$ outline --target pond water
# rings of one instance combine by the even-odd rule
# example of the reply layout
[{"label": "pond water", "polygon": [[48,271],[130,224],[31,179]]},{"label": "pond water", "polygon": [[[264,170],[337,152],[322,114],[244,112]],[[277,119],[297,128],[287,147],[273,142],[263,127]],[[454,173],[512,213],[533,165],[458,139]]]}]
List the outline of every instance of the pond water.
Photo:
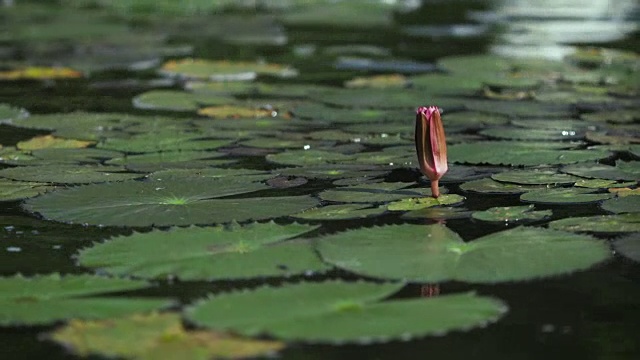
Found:
[{"label": "pond water", "polygon": [[[69,359],[115,355],[143,358],[207,358],[221,353],[215,330],[273,342],[243,343],[226,354],[234,358],[272,348],[281,359],[537,358],[632,359],[640,357],[640,194],[640,61],[637,23],[640,12],[636,1],[540,2],[457,1],[333,2],[260,1],[237,3],[194,1],[180,8],[161,1],[68,1],[52,2],[5,1],[0,12],[0,357],[8,359]],[[418,170],[413,133],[417,106],[440,106],[447,139],[449,171],[440,181],[443,195],[433,200],[428,181]],[[166,327],[147,315],[154,309],[173,319]],[[135,322],[109,332],[116,322],[132,315]]]}]

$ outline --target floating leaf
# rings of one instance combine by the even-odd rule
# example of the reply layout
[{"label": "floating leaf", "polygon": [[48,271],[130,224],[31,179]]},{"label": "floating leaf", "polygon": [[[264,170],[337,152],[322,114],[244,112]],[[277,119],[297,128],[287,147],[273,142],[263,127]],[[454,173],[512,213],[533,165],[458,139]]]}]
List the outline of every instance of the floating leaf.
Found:
[{"label": "floating leaf", "polygon": [[398,200],[405,198],[431,196],[431,190],[428,188],[417,188],[405,189],[416,183],[408,183],[398,182],[396,183],[384,183],[360,184],[339,188],[324,190],[318,195],[322,200],[339,202],[362,203],[388,202]]},{"label": "floating leaf", "polygon": [[463,183],[460,188],[465,191],[492,194],[518,194],[533,190],[540,189],[544,186],[531,186],[505,183],[499,182],[489,178],[484,178],[482,179],[474,180]]},{"label": "floating leaf", "polygon": [[366,77],[357,77],[344,83],[346,88],[402,88],[407,86],[408,82],[407,78],[405,76],[398,74],[392,74],[388,75],[378,75]]},{"label": "floating leaf", "polygon": [[12,201],[19,200],[36,196],[50,190],[55,188],[46,183],[30,182],[14,181],[0,178],[0,201]]},{"label": "floating leaf", "polygon": [[252,336],[264,334],[284,340],[329,343],[360,343],[383,342],[399,339],[406,339],[445,333],[449,331],[467,329],[496,321],[506,310],[506,306],[498,300],[469,293],[448,295],[427,299],[408,299],[379,301],[400,289],[402,284],[377,284],[360,282],[352,283],[334,281],[321,283],[302,283],[275,288],[263,287],[252,291],[236,292],[214,296],[187,309],[187,319],[198,325]]},{"label": "floating leaf", "polygon": [[93,144],[95,142],[70,139],[64,139],[55,137],[51,135],[44,135],[42,136],[38,136],[25,141],[18,142],[16,145],[17,148],[21,150],[31,150],[51,148],[84,148]]},{"label": "floating leaf", "polygon": [[108,241],[80,251],[78,258],[80,265],[91,268],[98,268],[110,274],[126,275],[144,278],[171,278],[176,277],[182,280],[219,280],[287,276],[313,272],[323,272],[329,268],[322,263],[308,243],[303,241],[284,241],[298,236],[317,228],[311,226],[298,224],[280,225],[271,222],[263,224],[255,223],[243,226],[233,225],[232,226],[173,228],[168,231],[155,230],[147,233],[135,233],[131,235],[114,237]]},{"label": "floating leaf", "polygon": [[428,219],[437,220],[460,219],[469,218],[473,212],[467,210],[467,209],[455,207],[431,207],[407,212],[401,216],[404,219]]},{"label": "floating leaf", "polygon": [[546,219],[552,215],[552,210],[532,211],[534,209],[534,205],[529,205],[527,206],[494,207],[493,207],[486,210],[473,212],[472,217],[477,220],[492,222],[511,223],[530,221],[536,221]]},{"label": "floating leaf", "polygon": [[553,221],[548,224],[550,228],[568,231],[579,232],[609,233],[640,232],[640,213],[628,213],[626,214],[589,216],[585,217],[572,217]]},{"label": "floating leaf", "polygon": [[449,160],[459,163],[484,164],[507,165],[536,166],[544,164],[567,164],[586,161],[602,159],[609,157],[611,153],[600,150],[563,150],[547,148],[541,148],[535,145],[524,142],[506,141],[487,141],[483,142],[455,144],[448,147]]},{"label": "floating leaf", "polygon": [[621,213],[640,212],[640,195],[633,195],[631,196],[617,197],[604,201],[601,205],[602,208],[607,211],[618,214]]},{"label": "floating leaf", "polygon": [[0,124],[5,123],[12,123],[14,119],[23,119],[29,116],[29,113],[24,109],[14,107],[8,104],[0,103]]},{"label": "floating leaf", "polygon": [[442,194],[437,199],[430,196],[413,198],[403,199],[390,203],[386,206],[387,210],[394,211],[409,211],[418,210],[435,206],[458,204],[464,201],[465,197],[455,194]]},{"label": "floating leaf", "polygon": [[140,172],[152,172],[167,169],[199,169],[214,166],[225,165],[237,161],[233,159],[218,159],[226,154],[217,152],[207,151],[168,151],[166,152],[156,152],[140,154],[114,158],[105,163],[109,165],[120,165],[131,171]]},{"label": "floating leaf", "polygon": [[541,140],[545,141],[562,140],[574,140],[583,138],[583,135],[579,132],[573,130],[569,131],[564,130],[542,129],[528,129],[508,127],[504,127],[500,128],[496,127],[483,130],[478,133],[493,138],[515,140]]},{"label": "floating leaf", "polygon": [[222,106],[211,106],[202,108],[197,111],[198,115],[214,118],[270,118],[274,117],[278,114],[277,111],[271,109],[242,106],[220,105]]},{"label": "floating leaf", "polygon": [[268,75],[288,77],[296,75],[297,72],[293,69],[282,65],[276,64],[242,62],[220,61],[215,61],[200,59],[184,59],[180,60],[172,60],[165,63],[162,67],[160,71],[163,75],[192,79],[198,79],[218,81],[252,80],[258,75]]},{"label": "floating leaf", "polygon": [[0,177],[23,181],[43,182],[65,184],[79,184],[123,181],[138,178],[144,175],[124,172],[124,168],[113,166],[85,165],[68,165],[60,164],[56,165],[28,166],[9,168],[0,170]]},{"label": "floating leaf", "polygon": [[[394,109],[413,109],[418,104],[424,102],[424,93],[413,90],[396,91],[381,89],[336,89],[320,91],[311,98],[323,103],[337,106],[353,108]],[[431,103],[436,103],[445,108],[462,108],[464,102],[443,98],[430,99]]]},{"label": "floating leaf", "polygon": [[485,236],[466,243],[454,232],[442,225],[418,225],[404,224],[351,230],[322,237],[317,240],[317,247],[324,260],[338,267],[362,275],[386,279],[400,279],[405,281],[433,283],[452,280],[485,283],[524,280],[567,273],[587,268],[608,258],[610,254],[607,244],[587,236],[540,228],[519,227]]},{"label": "floating leaf", "polygon": [[53,192],[27,201],[22,205],[27,211],[40,213],[45,218],[57,221],[96,225],[117,226],[161,226],[224,223],[234,220],[239,221],[269,219],[294,213],[316,206],[319,201],[309,196],[268,197],[235,199],[214,199],[214,198],[249,192],[266,188],[266,184],[247,182],[234,178],[229,180],[215,179],[195,179],[187,182],[180,180],[112,183],[76,187],[66,190]]},{"label": "floating leaf", "polygon": [[572,184],[581,178],[560,173],[554,170],[547,170],[533,169],[531,170],[519,170],[509,171],[493,174],[491,178],[498,181],[505,182],[527,185],[563,184]]},{"label": "floating leaf", "polygon": [[[289,26],[298,26],[337,27],[363,29],[371,28],[376,29],[380,29],[389,26],[393,23],[393,11],[395,7],[391,3],[377,2],[372,2],[353,1],[349,2],[339,2],[326,7],[326,4],[321,2],[314,2],[308,3],[292,11],[286,12],[281,15],[280,20],[285,24]],[[353,17],[358,17],[360,21],[354,22]]]},{"label": "floating leaf", "polygon": [[611,198],[616,195],[608,193],[595,193],[594,189],[577,188],[574,187],[570,188],[555,188],[535,190],[525,193],[520,196],[520,200],[527,202],[550,204],[571,204],[595,202]]},{"label": "floating leaf", "polygon": [[217,95],[190,93],[182,91],[170,90],[151,90],[136,96],[132,100],[134,107],[141,109],[161,110],[180,111],[194,111],[205,105],[220,105],[234,102],[233,98]]},{"label": "floating leaf", "polygon": [[70,79],[83,77],[82,73],[73,69],[62,67],[26,67],[28,68],[0,71],[0,80],[19,80],[24,79],[35,80],[58,79]]},{"label": "floating leaf", "polygon": [[131,153],[164,152],[174,151],[215,149],[230,144],[231,140],[217,139],[203,139],[202,136],[195,134],[177,134],[170,131],[165,133],[150,133],[142,134],[127,138],[109,138],[98,144],[99,148],[109,149],[114,150]]},{"label": "floating leaf", "polygon": [[93,296],[100,294],[133,290],[147,287],[148,283],[138,280],[120,279],[89,275],[71,275],[61,276],[56,274],[26,278],[20,275],[9,277],[0,277],[0,325],[4,326],[20,324],[43,325],[71,318],[100,319],[126,315],[139,312],[145,312],[162,307],[169,306],[169,302],[164,300],[144,298]]},{"label": "floating leaf", "polygon": [[637,262],[640,262],[640,237],[639,233],[633,233],[615,240],[613,244],[615,250],[624,256]]},{"label": "floating leaf", "polygon": [[187,331],[183,326],[180,316],[174,313],[152,314],[146,315],[134,315],[129,317],[97,321],[89,321],[75,320],[49,334],[50,339],[62,344],[71,349],[77,354],[84,357],[94,354],[110,357],[122,357],[134,359],[194,359],[202,360],[252,357],[272,353],[284,348],[284,344],[273,341],[250,340],[219,333],[204,331]]},{"label": "floating leaf", "polygon": [[357,219],[376,216],[380,215],[386,211],[383,207],[372,207],[368,205],[356,204],[340,204],[336,205],[329,205],[304,211],[304,212],[290,215],[295,218],[307,220],[338,220]]},{"label": "floating leaf", "polygon": [[562,172],[583,177],[614,180],[637,180],[639,176],[627,172],[618,166],[613,166],[601,164],[590,163],[588,164],[578,164],[565,166],[561,168]]},{"label": "floating leaf", "polygon": [[348,160],[353,158],[353,156],[339,153],[321,150],[291,150],[276,154],[271,154],[266,156],[267,161],[285,165],[295,165],[302,166],[328,164]]},{"label": "floating leaf", "polygon": [[31,151],[31,153],[35,158],[43,160],[42,165],[54,163],[101,163],[106,160],[113,158],[122,156],[122,153],[115,151],[92,148],[47,148],[45,149],[39,149]]}]

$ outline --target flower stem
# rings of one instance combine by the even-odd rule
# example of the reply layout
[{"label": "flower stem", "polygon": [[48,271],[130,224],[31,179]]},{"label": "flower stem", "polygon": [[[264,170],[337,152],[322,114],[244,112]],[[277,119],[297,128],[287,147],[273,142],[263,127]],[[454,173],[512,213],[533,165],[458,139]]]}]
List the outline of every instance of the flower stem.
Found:
[{"label": "flower stem", "polygon": [[431,183],[431,189],[433,198],[437,198],[440,196],[439,187],[439,180],[432,180]]}]

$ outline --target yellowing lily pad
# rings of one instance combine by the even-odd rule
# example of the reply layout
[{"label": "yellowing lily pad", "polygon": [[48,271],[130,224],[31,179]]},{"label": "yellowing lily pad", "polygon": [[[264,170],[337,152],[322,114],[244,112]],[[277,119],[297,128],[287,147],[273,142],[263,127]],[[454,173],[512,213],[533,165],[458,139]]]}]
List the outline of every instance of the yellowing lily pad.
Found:
[{"label": "yellowing lily pad", "polygon": [[94,144],[96,142],[79,140],[59,138],[51,135],[44,135],[42,136],[38,136],[25,141],[18,142],[16,145],[17,148],[21,150],[35,150],[39,149],[60,148],[84,148]]},{"label": "yellowing lily pad", "polygon": [[134,359],[189,359],[200,360],[241,358],[272,354],[283,348],[285,344],[275,341],[253,340],[207,331],[190,331],[184,328],[179,313],[152,313],[148,315],[136,315],[120,318],[96,321],[74,320],[50,333],[48,337],[70,349],[76,354],[82,356],[96,355]]},{"label": "yellowing lily pad", "polygon": [[224,61],[214,61],[202,59],[189,59],[172,60],[165,63],[160,70],[161,74],[190,79],[199,79],[217,81],[253,80],[258,75],[268,75],[286,77],[294,76],[298,73],[290,67],[278,64]]},{"label": "yellowing lily pad", "polygon": [[73,69],[64,67],[26,67],[28,68],[0,71],[0,81],[5,80],[19,80],[24,79],[35,80],[58,79],[71,79],[83,77],[83,73]]},{"label": "yellowing lily pad", "polygon": [[227,105],[222,105],[220,106],[212,106],[201,108],[196,112],[200,115],[215,118],[267,118],[276,117],[279,113],[276,111],[271,109],[237,106]]}]

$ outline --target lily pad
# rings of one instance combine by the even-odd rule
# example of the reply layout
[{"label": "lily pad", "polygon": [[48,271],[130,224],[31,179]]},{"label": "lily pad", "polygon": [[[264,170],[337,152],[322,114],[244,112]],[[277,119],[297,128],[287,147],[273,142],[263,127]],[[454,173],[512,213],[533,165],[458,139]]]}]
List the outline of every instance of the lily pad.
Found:
[{"label": "lily pad", "polygon": [[431,196],[431,190],[428,188],[417,188],[405,189],[416,183],[405,183],[401,182],[393,183],[384,183],[360,184],[321,191],[319,197],[323,200],[330,201],[354,203],[367,203],[388,202],[408,198]]},{"label": "lily pad", "polygon": [[31,80],[68,79],[82,78],[84,76],[82,72],[66,67],[47,67],[36,66],[32,67],[28,67],[2,71],[0,71],[0,81],[17,80],[22,80],[26,79]]},{"label": "lily pad", "polygon": [[279,225],[271,222],[262,224],[256,223],[241,226],[234,224],[228,226],[175,228],[165,231],[156,230],[146,233],[134,233],[128,236],[120,236],[112,238],[108,241],[80,251],[78,261],[81,266],[100,269],[110,274],[133,276],[143,278],[178,278],[182,280],[218,280],[289,276],[300,274],[322,272],[328,270],[328,266],[322,263],[307,241],[284,241],[309,232],[317,227],[299,224]]},{"label": "lily pad", "polygon": [[233,159],[218,159],[226,154],[217,152],[207,151],[169,151],[167,152],[156,152],[132,155],[114,158],[106,162],[106,164],[123,166],[130,171],[141,172],[153,172],[166,169],[198,169],[229,164],[237,161]]},{"label": "lily pad", "polygon": [[565,166],[561,168],[562,172],[583,177],[591,178],[615,180],[638,180],[638,175],[626,171],[618,166],[613,166],[602,164],[589,163],[587,164],[578,164]]},{"label": "lily pad", "polygon": [[89,275],[71,275],[61,276],[56,274],[26,278],[20,275],[9,277],[0,277],[0,325],[4,326],[21,324],[30,325],[44,325],[71,318],[96,319],[108,318],[149,311],[170,305],[169,301],[160,299],[104,296],[105,293],[119,292],[140,289],[148,287],[148,283],[137,280],[111,278]]},{"label": "lily pad", "polygon": [[568,231],[579,232],[610,233],[640,232],[640,213],[625,213],[627,214],[606,215],[602,215],[582,217],[572,217],[553,221],[548,224],[550,228]]},{"label": "lily pad", "polygon": [[230,180],[214,179],[196,179],[186,182],[184,180],[139,182],[135,181],[84,186],[53,192],[27,201],[22,205],[27,211],[40,213],[45,219],[67,222],[96,225],[140,227],[224,223],[234,220],[241,221],[267,219],[288,215],[316,206],[319,201],[309,196],[296,196],[229,199],[214,199],[220,197],[244,193],[266,188],[266,184],[246,182],[234,178]]},{"label": "lily pad", "polygon": [[312,149],[308,150],[291,150],[276,154],[270,154],[266,156],[266,161],[284,165],[294,165],[303,166],[327,164],[345,161],[353,158],[353,156],[340,153],[322,150],[315,150]]},{"label": "lily pad", "polygon": [[70,349],[76,354],[84,357],[92,355],[133,359],[187,359],[202,360],[252,357],[271,354],[283,348],[284,344],[275,341],[255,340],[245,339],[225,334],[206,331],[190,331],[184,328],[180,316],[174,313],[153,313],[148,315],[135,315],[128,317],[97,321],[74,320],[50,333],[48,337]]},{"label": "lily pad", "polygon": [[463,219],[471,217],[472,212],[466,209],[457,207],[428,207],[430,208],[425,208],[408,212],[402,215],[401,218],[406,219],[411,219],[415,220],[418,219],[425,220],[423,219],[438,220],[459,219]]},{"label": "lily pad", "polygon": [[235,106],[222,104],[219,106],[209,106],[199,109],[197,113],[200,115],[218,119],[233,118],[275,118],[278,114],[278,110],[248,106],[241,106],[239,105]]},{"label": "lily pad", "polygon": [[635,213],[640,212],[640,195],[632,195],[630,196],[618,197],[607,200],[602,203],[601,206],[603,209],[612,213],[620,214],[621,213],[629,213],[633,212]]},{"label": "lily pad", "polygon": [[613,244],[615,250],[624,256],[637,262],[640,262],[640,237],[639,233],[633,233],[615,240]]},{"label": "lily pad", "polygon": [[550,204],[571,204],[595,202],[611,198],[616,195],[609,193],[595,193],[596,189],[578,188],[573,187],[571,188],[554,188],[535,190],[525,193],[520,196],[520,200],[527,202]]},{"label": "lily pad", "polygon": [[541,140],[545,141],[564,140],[574,140],[584,138],[583,134],[577,131],[573,130],[568,131],[566,130],[542,129],[528,129],[509,127],[496,127],[483,130],[478,133],[493,138],[515,140],[523,140],[536,141]]},{"label": "lily pad", "polygon": [[491,176],[492,179],[497,181],[527,185],[563,184],[572,184],[581,178],[565,174],[559,173],[554,170],[547,170],[533,169],[531,170],[517,170],[498,173]]},{"label": "lily pad", "polygon": [[33,197],[54,189],[54,187],[46,183],[14,181],[0,178],[0,201],[13,201]]},{"label": "lily pad", "polygon": [[130,153],[167,152],[171,151],[200,150],[215,149],[230,144],[232,140],[218,139],[203,139],[201,135],[197,134],[177,134],[173,132],[167,132],[165,133],[151,133],[141,134],[126,138],[108,138],[98,144],[98,148],[108,149]]},{"label": "lily pad", "polygon": [[211,105],[221,105],[233,102],[233,98],[217,95],[190,93],[182,91],[170,90],[151,90],[136,96],[132,100],[134,107],[141,109],[181,111],[195,111],[202,106]]},{"label": "lily pad", "polygon": [[472,293],[453,294],[429,299],[408,299],[381,301],[401,288],[402,284],[377,284],[360,282],[352,283],[333,281],[321,283],[303,283],[274,288],[264,287],[251,291],[235,292],[219,295],[200,302],[187,309],[187,319],[197,325],[252,336],[265,334],[279,339],[320,343],[367,343],[416,338],[429,335],[440,335],[449,331],[468,329],[495,321],[506,312],[506,306],[500,301],[492,298],[478,296]]},{"label": "lily pad", "polygon": [[[362,108],[385,109],[389,110],[396,109],[414,109],[416,105],[424,102],[424,93],[419,91],[412,90],[396,91],[381,89],[335,89],[331,91],[327,90],[318,92],[311,98],[317,101],[336,106],[352,108]],[[459,109],[463,108],[463,102],[446,98],[435,98],[429,100],[433,103],[435,103],[444,108]]]},{"label": "lily pad", "polygon": [[585,269],[611,256],[607,244],[590,237],[561,231],[539,228],[519,227],[485,236],[466,243],[454,232],[442,225],[419,225],[403,224],[350,230],[318,238],[317,247],[324,260],[338,267],[362,275],[385,279],[395,279],[423,283],[434,283],[452,280],[479,283],[493,283],[509,281],[519,281],[562,274]]},{"label": "lily pad", "polygon": [[37,136],[28,140],[19,142],[16,145],[17,148],[21,150],[31,150],[53,148],[84,148],[94,144],[95,142],[70,139],[64,139],[55,137],[51,135],[45,135],[41,136]]},{"label": "lily pad", "polygon": [[466,182],[460,185],[460,188],[465,191],[492,194],[519,194],[538,189],[544,188],[544,186],[523,185],[499,182],[489,178],[484,178]]},{"label": "lily pad", "polygon": [[43,160],[41,165],[55,163],[88,163],[97,164],[109,159],[122,156],[122,152],[92,148],[47,148],[30,151],[34,158]]},{"label": "lily pad", "polygon": [[579,162],[602,159],[609,157],[611,153],[600,150],[567,150],[547,148],[541,148],[537,145],[529,144],[525,142],[507,141],[485,141],[483,142],[456,144],[448,146],[448,156],[450,161],[461,163],[481,164],[533,166],[538,166],[544,164],[554,165],[557,164],[569,164]]},{"label": "lily pad", "polygon": [[291,77],[297,74],[296,70],[283,65],[277,64],[223,61],[215,61],[200,59],[189,59],[172,60],[165,63],[159,72],[164,75],[190,79],[197,79],[217,81],[227,81],[250,80],[255,79],[257,75],[268,75],[284,77]]},{"label": "lily pad", "polygon": [[28,117],[29,113],[25,109],[17,108],[7,104],[0,103],[0,124],[5,123],[11,123],[15,119],[22,119]]},{"label": "lily pad", "polygon": [[304,211],[304,212],[293,214],[291,216],[298,219],[311,220],[342,220],[366,218],[380,215],[384,213],[385,209],[382,207],[372,207],[368,205],[358,204],[339,204],[337,205],[329,205]]},{"label": "lily pad", "polygon": [[492,222],[510,223],[514,223],[530,221],[537,221],[549,218],[552,214],[552,210],[533,211],[535,205],[529,205],[527,206],[494,207],[493,207],[486,210],[473,212],[472,217],[477,220]]},{"label": "lily pad", "polygon": [[403,199],[389,203],[386,207],[388,211],[412,211],[437,206],[458,204],[463,202],[465,198],[462,196],[455,194],[443,194],[437,198],[429,197],[431,196],[413,198]]},{"label": "lily pad", "polygon": [[24,166],[20,167],[8,168],[0,170],[0,177],[23,181],[42,182],[65,184],[79,184],[122,181],[134,179],[143,176],[139,174],[124,172],[125,168],[114,166],[86,165],[68,165],[60,164],[58,165]]}]

